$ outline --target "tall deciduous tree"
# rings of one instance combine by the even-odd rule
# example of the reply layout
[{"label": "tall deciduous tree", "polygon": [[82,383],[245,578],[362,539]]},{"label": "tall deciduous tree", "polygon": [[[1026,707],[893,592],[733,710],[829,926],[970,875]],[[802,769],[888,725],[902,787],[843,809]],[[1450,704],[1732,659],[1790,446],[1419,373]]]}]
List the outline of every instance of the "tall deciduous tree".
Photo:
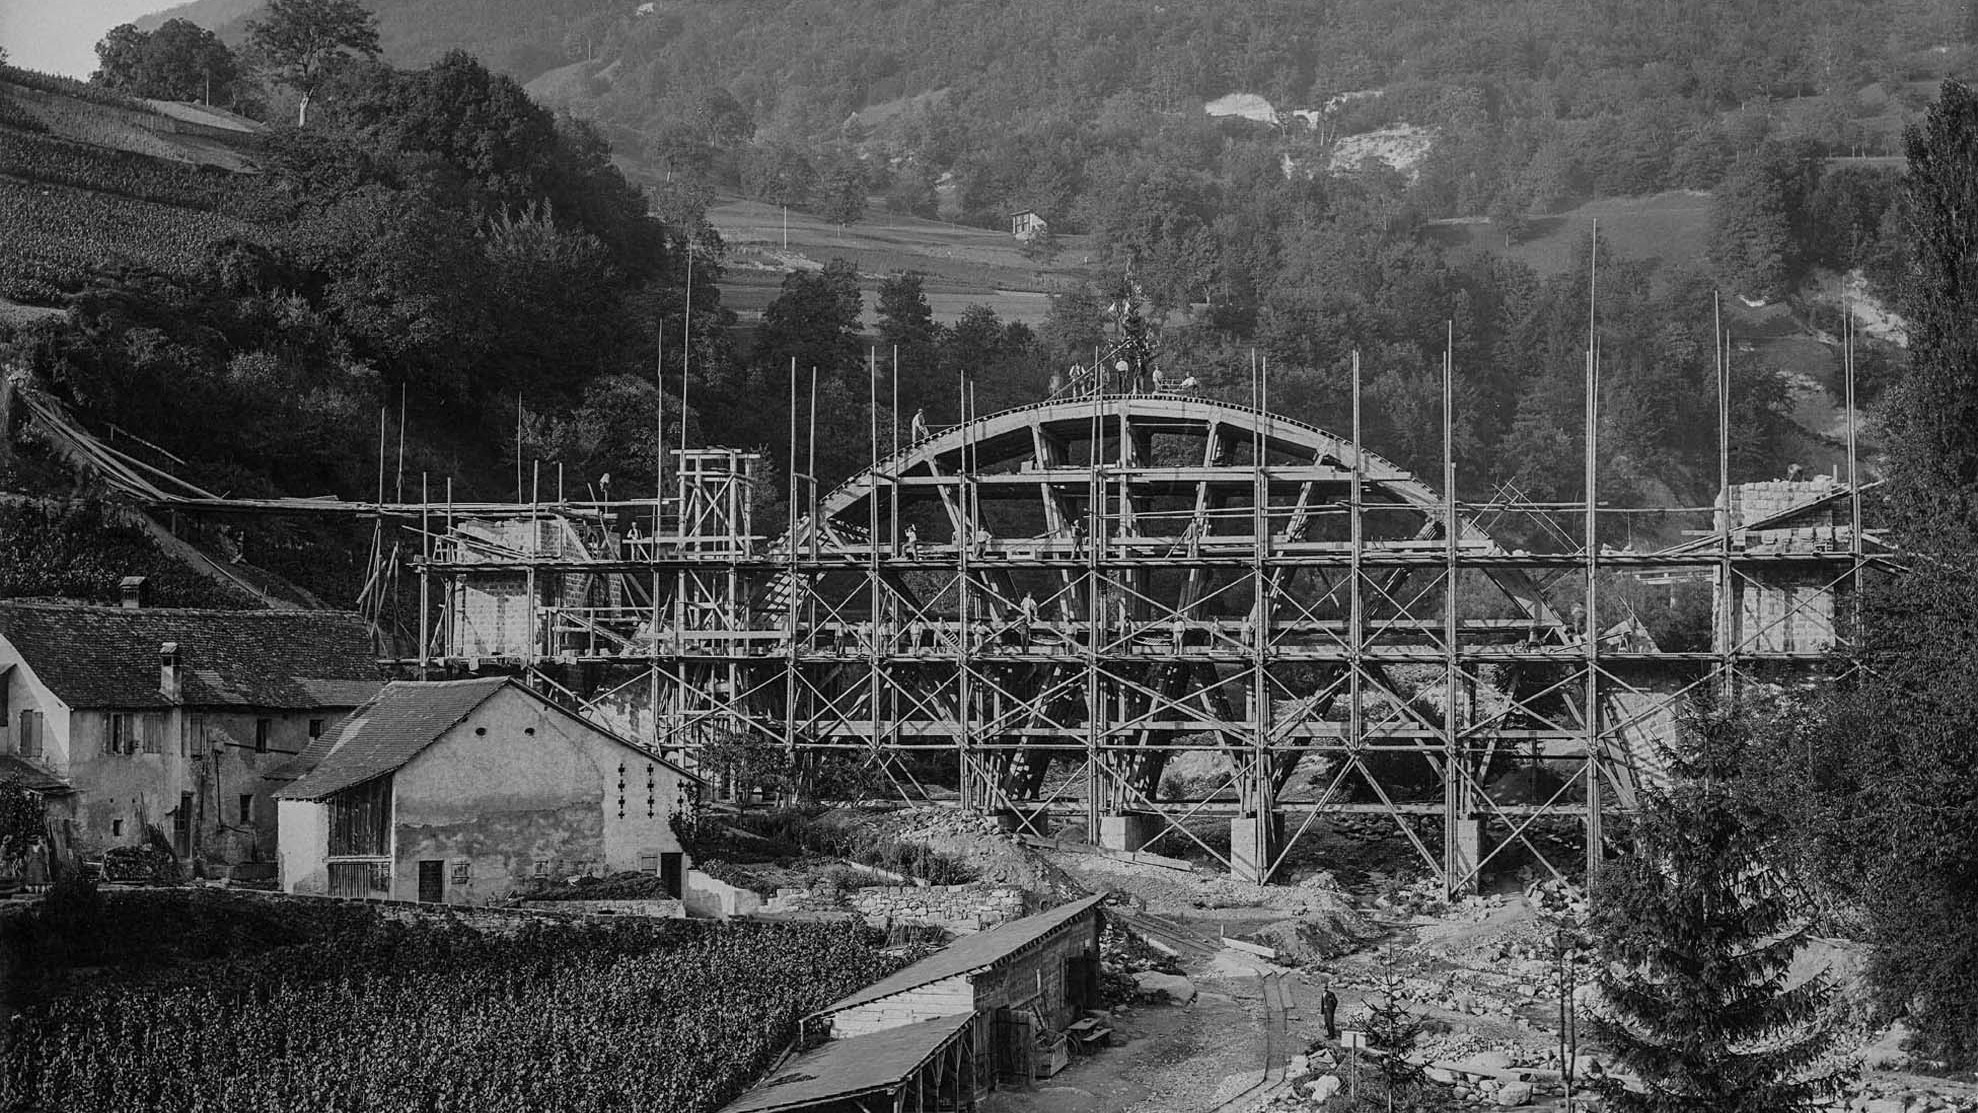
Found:
[{"label": "tall deciduous tree", "polygon": [[278,80],[300,93],[297,125],[305,126],[310,98],[320,83],[326,67],[351,56],[374,58],[381,52],[376,17],[353,0],[270,0],[265,18],[248,23],[248,37],[251,48],[272,69]]},{"label": "tall deciduous tree", "polygon": [[1808,936],[1802,905],[1791,884],[1769,863],[1778,820],[1739,789],[1738,766],[1758,727],[1748,711],[1729,707],[1699,709],[1688,715],[1671,761],[1672,785],[1648,795],[1634,828],[1635,849],[1604,874],[1593,930],[1602,961],[1595,980],[1606,1006],[1589,1023],[1596,1037],[1643,1085],[1637,1092],[1610,1078],[1596,1086],[1623,1113],[1778,1113],[1816,1108],[1839,1090],[1843,1078],[1825,1062],[1834,1037],[1827,1003],[1833,989],[1821,976],[1788,986],[1788,970]]}]

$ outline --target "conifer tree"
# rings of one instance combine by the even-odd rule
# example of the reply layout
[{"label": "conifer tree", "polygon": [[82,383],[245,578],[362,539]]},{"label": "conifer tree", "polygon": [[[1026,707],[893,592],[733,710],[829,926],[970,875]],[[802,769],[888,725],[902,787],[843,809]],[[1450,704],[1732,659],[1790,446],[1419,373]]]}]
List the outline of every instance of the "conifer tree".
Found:
[{"label": "conifer tree", "polygon": [[1857,654],[1868,666],[1840,694],[1821,729],[1809,820],[1826,884],[1865,913],[1871,949],[1867,973],[1884,1015],[1905,1017],[1917,1037],[1915,1049],[1967,1070],[1978,1058],[1978,802],[1978,748],[1974,748],[1970,709],[1978,702],[1978,173],[1978,93],[1958,82],[1947,82],[1926,121],[1909,129],[1902,214],[1909,265],[1900,302],[1910,337],[1909,364],[1888,393],[1884,424],[1889,443],[1885,508],[1904,571],[1872,580]]},{"label": "conifer tree", "polygon": [[1407,1008],[1404,1002],[1404,981],[1398,969],[1396,956],[1391,946],[1383,951],[1377,977],[1376,993],[1366,1000],[1362,1026],[1368,1047],[1382,1053],[1373,1064],[1383,1083],[1385,1109],[1395,1110],[1397,1099],[1420,1086],[1425,1076],[1424,1068],[1409,1057],[1427,1027],[1421,1015]]},{"label": "conifer tree", "polygon": [[1767,864],[1775,823],[1738,785],[1737,764],[1754,730],[1750,715],[1734,707],[1698,709],[1689,715],[1671,759],[1672,784],[1648,795],[1636,819],[1634,851],[1605,872],[1593,927],[1601,961],[1594,980],[1607,1007],[1589,1019],[1589,1028],[1620,1066],[1640,1078],[1644,1091],[1631,1091],[1609,1076],[1593,1085],[1623,1113],[1780,1113],[1811,1109],[1838,1090],[1842,1079],[1825,1061],[1833,1042],[1829,983],[1819,976],[1789,988],[1786,974],[1808,935],[1800,900],[1787,881]]}]

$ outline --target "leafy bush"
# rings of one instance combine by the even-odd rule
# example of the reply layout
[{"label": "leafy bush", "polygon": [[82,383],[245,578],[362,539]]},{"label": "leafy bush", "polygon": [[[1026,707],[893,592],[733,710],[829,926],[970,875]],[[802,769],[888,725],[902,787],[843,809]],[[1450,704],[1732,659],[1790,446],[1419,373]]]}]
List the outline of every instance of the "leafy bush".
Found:
[{"label": "leafy bush", "polygon": [[[977,871],[960,859],[917,843],[881,836],[864,827],[823,822],[800,809],[780,809],[764,812],[744,813],[731,817],[709,817],[690,846],[696,855],[718,856],[748,862],[813,856],[844,859],[936,885],[963,884],[977,879]],[[719,832],[722,824],[757,838],[739,839]]]},{"label": "leafy bush", "polygon": [[0,507],[0,598],[59,597],[111,604],[120,599],[119,579],[139,574],[147,578],[146,590],[156,604],[166,606],[242,608],[250,602],[168,557],[142,530],[116,520],[98,503],[78,503],[63,505],[16,505]]}]

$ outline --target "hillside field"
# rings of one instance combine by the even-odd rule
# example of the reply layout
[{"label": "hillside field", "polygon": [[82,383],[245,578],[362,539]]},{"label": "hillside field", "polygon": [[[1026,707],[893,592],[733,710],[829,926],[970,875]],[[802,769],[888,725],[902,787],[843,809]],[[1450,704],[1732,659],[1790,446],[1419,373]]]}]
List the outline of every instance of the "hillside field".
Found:
[{"label": "hillside field", "polygon": [[1604,198],[1586,203],[1564,213],[1531,219],[1523,237],[1507,245],[1501,231],[1487,220],[1439,221],[1429,224],[1425,233],[1457,259],[1489,253],[1517,260],[1544,276],[1568,272],[1581,263],[1577,256],[1596,223],[1602,243],[1619,257],[1701,268],[1706,262],[1711,202],[1708,192],[1679,190],[1639,197]]},{"label": "hillside field", "polygon": [[708,221],[720,231],[729,249],[722,289],[724,303],[751,324],[777,293],[784,274],[794,269],[818,269],[835,256],[847,259],[859,269],[867,295],[865,325],[873,325],[877,281],[889,274],[912,269],[924,273],[926,295],[937,320],[952,321],[971,305],[987,305],[1005,322],[1041,323],[1048,312],[1048,293],[1074,282],[1085,268],[1086,236],[1062,236],[1060,252],[1049,263],[1026,259],[1008,233],[871,210],[859,223],[842,227],[794,210],[789,211],[786,249],[784,209],[765,203],[730,197],[708,210]]}]

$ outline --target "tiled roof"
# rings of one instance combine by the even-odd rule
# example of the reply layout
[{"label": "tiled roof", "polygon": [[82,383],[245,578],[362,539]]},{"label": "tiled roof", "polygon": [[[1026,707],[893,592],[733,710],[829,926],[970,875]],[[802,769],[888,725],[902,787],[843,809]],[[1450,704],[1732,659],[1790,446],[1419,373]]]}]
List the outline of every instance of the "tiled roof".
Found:
[{"label": "tiled roof", "polygon": [[720,1113],[762,1113],[839,1102],[858,1095],[894,1089],[957,1037],[974,1017],[972,1012],[893,1027],[869,1034],[828,1042],[790,1061],[726,1107]]},{"label": "tiled roof", "polygon": [[388,683],[370,702],[358,708],[333,731],[309,744],[297,764],[306,762],[312,750],[321,756],[297,781],[277,794],[284,799],[316,800],[398,769],[460,722],[510,681],[500,676],[454,681]]},{"label": "tiled roof", "polygon": [[80,709],[147,709],[173,706],[160,691],[160,646],[174,642],[179,647],[182,675],[180,704],[188,706],[240,706],[295,710],[355,706],[375,693],[384,680],[370,632],[359,616],[343,612],[280,610],[252,611],[106,607],[70,604],[0,602],[0,636],[12,644],[34,674],[70,707]]},{"label": "tiled roof", "polygon": [[964,936],[929,957],[820,1010],[820,1014],[831,1014],[953,977],[992,967],[1094,908],[1102,898],[1094,895],[1038,914],[1009,922],[989,930]]},{"label": "tiled roof", "polygon": [[585,720],[507,676],[450,681],[393,681],[326,735],[311,742],[297,758],[271,774],[271,779],[299,778],[275,795],[286,799],[317,800],[398,769],[464,719],[490,697],[509,684],[546,707],[570,717],[614,741],[695,780],[701,779],[600,726]]}]

